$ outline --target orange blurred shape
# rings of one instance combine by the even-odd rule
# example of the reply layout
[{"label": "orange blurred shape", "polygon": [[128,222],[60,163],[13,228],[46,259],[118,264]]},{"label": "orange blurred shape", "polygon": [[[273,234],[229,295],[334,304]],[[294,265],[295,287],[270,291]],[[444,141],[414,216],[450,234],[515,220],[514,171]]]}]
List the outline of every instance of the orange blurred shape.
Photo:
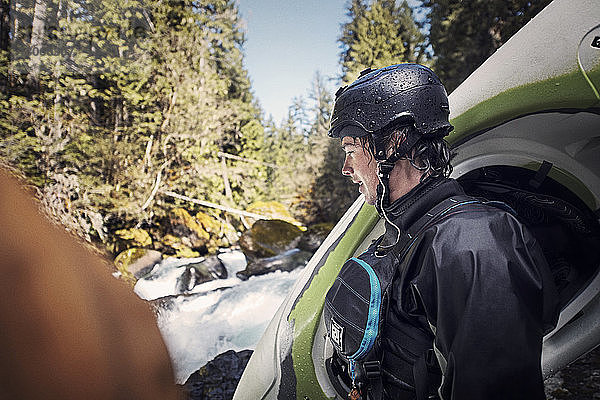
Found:
[{"label": "orange blurred shape", "polygon": [[37,205],[6,172],[0,171],[0,376],[0,399],[58,399],[65,400],[150,399],[165,400],[181,398],[174,379],[167,351],[149,306],[137,297],[126,284],[112,277],[105,260],[89,251],[63,230],[52,224],[39,213]]}]

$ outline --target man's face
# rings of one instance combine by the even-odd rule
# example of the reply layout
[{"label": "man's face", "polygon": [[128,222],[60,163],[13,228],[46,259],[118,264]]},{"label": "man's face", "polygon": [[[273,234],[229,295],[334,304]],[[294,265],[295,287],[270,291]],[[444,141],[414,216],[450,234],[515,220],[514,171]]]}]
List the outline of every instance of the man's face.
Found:
[{"label": "man's face", "polygon": [[350,177],[353,183],[359,184],[359,192],[364,194],[368,204],[375,205],[377,197],[377,186],[379,182],[377,174],[377,164],[371,153],[365,148],[361,144],[360,140],[346,135],[342,140],[341,146],[345,153],[345,159],[342,171],[342,175]]}]

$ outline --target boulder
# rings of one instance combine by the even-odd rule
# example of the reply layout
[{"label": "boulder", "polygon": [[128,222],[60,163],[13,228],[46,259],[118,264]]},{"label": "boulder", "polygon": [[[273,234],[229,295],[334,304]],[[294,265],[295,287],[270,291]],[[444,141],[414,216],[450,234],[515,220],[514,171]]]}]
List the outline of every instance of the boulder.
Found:
[{"label": "boulder", "polygon": [[259,259],[251,262],[247,265],[246,269],[237,273],[237,277],[243,280],[247,280],[251,276],[261,275],[277,271],[283,271],[288,272],[305,265],[312,255],[312,253],[300,250],[300,249],[295,248],[273,257]]},{"label": "boulder", "polygon": [[117,268],[125,278],[135,280],[139,279],[151,271],[154,266],[162,260],[162,255],[159,251],[140,248],[131,248],[122,252],[115,258],[114,263]]},{"label": "boulder", "polygon": [[326,222],[327,223],[319,223],[308,227],[306,231],[302,235],[300,239],[298,244],[298,248],[310,252],[315,252],[323,242],[329,233],[333,228],[335,224]]},{"label": "boulder", "polygon": [[177,280],[177,286],[179,294],[191,291],[196,285],[216,279],[223,279],[227,278],[227,271],[220,259],[216,256],[211,256],[200,262],[195,262],[178,267],[181,268],[186,268]]},{"label": "boulder", "polygon": [[278,202],[274,201],[258,201],[251,204],[246,210],[246,211],[254,213],[268,217],[272,219],[276,219],[285,221],[294,225],[301,227],[302,223],[294,219],[286,207],[282,204]]},{"label": "boulder", "polygon": [[225,400],[232,399],[236,388],[243,372],[252,354],[252,350],[244,350],[240,352],[229,350],[215,358],[190,376],[183,386],[183,388],[189,400]]},{"label": "boulder", "polygon": [[[134,291],[140,298],[150,301],[159,308],[172,309],[172,301],[162,301],[162,299],[193,293],[208,292],[219,289],[230,287],[237,280],[227,280],[229,272],[233,270],[237,271],[245,267],[247,261],[240,250],[226,252],[206,257],[186,258],[167,257],[154,267],[151,272],[138,280],[135,285]],[[210,280],[211,284],[202,288],[197,286]]]},{"label": "boulder", "polygon": [[247,231],[243,233],[239,240],[239,245],[247,258],[252,259],[271,257],[296,247],[302,233],[302,230],[298,227],[282,220],[259,220]]},{"label": "boulder", "polygon": [[214,253],[219,249],[217,248],[229,247],[235,244],[238,239],[237,231],[233,226],[224,221],[221,221],[203,212],[198,212],[195,217],[196,220],[209,235],[209,239],[206,246],[209,253]]}]

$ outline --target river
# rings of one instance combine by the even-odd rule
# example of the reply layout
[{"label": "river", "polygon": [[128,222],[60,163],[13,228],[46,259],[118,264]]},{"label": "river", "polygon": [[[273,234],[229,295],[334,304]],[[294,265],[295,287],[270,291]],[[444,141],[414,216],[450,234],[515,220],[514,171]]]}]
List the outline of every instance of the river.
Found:
[{"label": "river", "polygon": [[254,349],[267,325],[299,276],[303,268],[298,268],[290,272],[276,272],[264,275],[251,277],[245,282],[236,277],[236,272],[243,270],[247,264],[243,253],[236,251],[229,251],[219,254],[219,258],[227,269],[228,277],[197,285],[184,293],[180,293],[178,282],[187,263],[198,262],[203,259],[185,259],[169,258],[155,266],[151,273],[137,282],[134,289],[138,296],[156,305],[158,325],[165,341],[174,367],[177,383],[183,384],[190,375],[218,355],[228,350],[240,351],[246,349]]}]

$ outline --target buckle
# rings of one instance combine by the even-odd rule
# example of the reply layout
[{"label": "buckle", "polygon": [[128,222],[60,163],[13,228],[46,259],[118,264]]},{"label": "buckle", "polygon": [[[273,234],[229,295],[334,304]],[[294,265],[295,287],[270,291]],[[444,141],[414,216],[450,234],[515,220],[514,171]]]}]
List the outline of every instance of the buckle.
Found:
[{"label": "buckle", "polygon": [[381,376],[381,366],[380,361],[376,360],[377,361],[368,361],[363,363],[363,368],[367,379],[373,379],[377,378]]},{"label": "buckle", "polygon": [[390,162],[384,161],[382,161],[378,163],[379,169],[379,176],[383,178],[389,179],[389,175],[393,169],[395,165],[395,164]]}]

